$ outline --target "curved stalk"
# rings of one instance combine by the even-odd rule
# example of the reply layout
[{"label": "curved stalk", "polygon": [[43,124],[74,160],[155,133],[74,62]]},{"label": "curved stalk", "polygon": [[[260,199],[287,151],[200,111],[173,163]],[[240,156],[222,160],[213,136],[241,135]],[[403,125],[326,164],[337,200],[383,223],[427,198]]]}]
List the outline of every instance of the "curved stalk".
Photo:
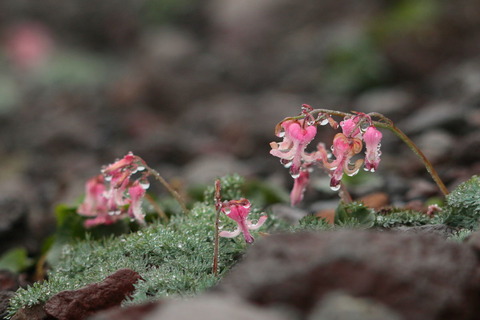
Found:
[{"label": "curved stalk", "polygon": [[181,206],[182,210],[185,214],[189,214],[189,211],[186,207],[185,201],[182,198],[177,191],[173,189],[169,183],[155,170],[151,168],[147,165],[146,168],[150,174],[151,174],[165,187],[176,200],[179,204]]},{"label": "curved stalk", "polygon": [[445,196],[449,194],[449,192],[447,188],[439,176],[437,172],[429,160],[413,141],[404,133],[399,129],[392,123],[388,124],[380,122],[374,122],[377,127],[388,129],[391,131],[407,145],[420,159],[423,163],[428,172],[443,194]]}]

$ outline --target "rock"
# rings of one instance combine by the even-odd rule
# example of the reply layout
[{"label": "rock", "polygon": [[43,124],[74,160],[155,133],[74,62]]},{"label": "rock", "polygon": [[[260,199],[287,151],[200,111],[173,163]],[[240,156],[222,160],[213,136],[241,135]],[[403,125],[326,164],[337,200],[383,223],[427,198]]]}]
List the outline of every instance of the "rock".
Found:
[{"label": "rock", "polygon": [[417,145],[431,162],[435,162],[451,154],[453,149],[455,145],[455,140],[450,134],[443,130],[429,130],[420,135],[416,140]]},{"label": "rock", "polygon": [[259,320],[283,320],[287,319],[281,314],[253,305],[234,297],[215,295],[204,295],[193,299],[180,301],[171,301],[161,306],[151,314],[141,319],[144,320],[161,320],[165,319],[186,320],[196,319],[197,320],[225,320],[223,319],[236,320],[252,319]]},{"label": "rock", "polygon": [[384,88],[382,89],[370,90],[358,97],[354,104],[358,109],[358,110],[366,113],[373,112],[378,112],[390,118],[403,114],[411,107],[414,99],[412,94],[401,88]]},{"label": "rock", "polygon": [[7,307],[8,309],[10,299],[14,296],[14,292],[13,291],[1,290],[0,293],[0,319],[4,319],[7,314]]},{"label": "rock", "polygon": [[225,154],[207,154],[203,156],[200,156],[187,165],[184,172],[185,179],[190,185],[203,184],[211,184],[218,177],[233,173],[237,173],[241,175],[248,174],[249,170],[245,165],[233,157]]},{"label": "rock", "polygon": [[153,312],[162,302],[161,301],[158,301],[139,305],[135,305],[127,307],[118,307],[114,308],[104,311],[102,311],[87,319],[90,320],[134,320],[143,319],[149,314]]},{"label": "rock", "polygon": [[12,198],[6,198],[4,199],[0,199],[0,241],[2,242],[2,246],[0,250],[0,254],[14,247],[26,243],[25,234],[28,234],[27,218],[28,212],[28,208],[26,203],[20,199]]},{"label": "rock", "polygon": [[60,320],[78,320],[85,319],[96,312],[120,305],[120,303],[134,291],[134,285],[137,281],[142,279],[138,273],[129,269],[121,269],[106,278],[102,282],[91,284],[81,289],[70,291],[63,291],[55,295],[47,301],[44,308],[47,314]]},{"label": "rock", "polygon": [[392,230],[396,231],[400,231],[404,232],[408,234],[424,234],[435,235],[446,239],[453,234],[455,230],[451,227],[444,224],[427,224],[429,225],[415,226],[411,227],[403,226],[392,228]]},{"label": "rock", "polygon": [[272,214],[292,224],[298,224],[299,220],[308,215],[308,212],[305,211],[301,209],[292,207],[288,205],[282,204],[275,204],[270,207],[271,209]]},{"label": "rock", "polygon": [[339,292],[333,292],[335,293],[328,294],[316,305],[308,320],[349,320],[353,319],[358,320],[401,320],[402,318],[394,312],[380,303],[377,302],[370,299],[358,298]]},{"label": "rock", "polygon": [[3,291],[16,291],[19,287],[19,283],[18,278],[13,272],[6,270],[0,270],[0,290]]},{"label": "rock", "polygon": [[469,164],[480,161],[480,157],[478,151],[480,148],[480,131],[477,130],[461,138],[461,141],[455,145],[454,151],[452,152],[454,157],[459,162],[465,164]]},{"label": "rock", "polygon": [[417,133],[425,130],[426,129],[439,128],[452,129],[454,132],[457,131],[465,125],[466,121],[464,116],[465,106],[461,106],[446,102],[433,102],[413,112],[398,124],[398,128],[409,134]]},{"label": "rock", "polygon": [[417,320],[442,319],[472,319],[474,314],[478,311],[477,302],[479,298],[480,280],[476,271],[478,262],[474,252],[467,246],[461,244],[448,242],[438,237],[429,235],[350,230],[332,232],[273,235],[257,243],[247,254],[243,261],[222,280],[214,291],[225,294],[235,294],[251,302],[265,306],[275,305],[293,309],[305,318],[320,300],[333,291],[340,290],[351,296],[372,299],[385,305],[407,319]]},{"label": "rock", "polygon": [[50,319],[46,313],[43,307],[44,306],[40,304],[29,307],[28,307],[20,309],[11,319],[12,320],[46,320]]},{"label": "rock", "polygon": [[357,201],[361,202],[366,206],[373,209],[378,210],[388,205],[390,201],[389,202],[389,197],[387,193],[381,192],[375,192],[377,193],[372,193],[364,196],[358,199]]}]

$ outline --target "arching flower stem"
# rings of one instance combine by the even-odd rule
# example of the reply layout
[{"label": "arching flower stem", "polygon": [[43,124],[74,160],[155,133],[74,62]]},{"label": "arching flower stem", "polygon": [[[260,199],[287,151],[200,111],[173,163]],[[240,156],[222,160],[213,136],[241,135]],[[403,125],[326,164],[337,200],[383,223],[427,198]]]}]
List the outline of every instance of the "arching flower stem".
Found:
[{"label": "arching flower stem", "polygon": [[165,187],[176,200],[179,204],[185,214],[186,214],[190,213],[186,206],[185,202],[180,195],[160,174],[160,173],[153,169],[147,165],[145,165],[146,170]]}]

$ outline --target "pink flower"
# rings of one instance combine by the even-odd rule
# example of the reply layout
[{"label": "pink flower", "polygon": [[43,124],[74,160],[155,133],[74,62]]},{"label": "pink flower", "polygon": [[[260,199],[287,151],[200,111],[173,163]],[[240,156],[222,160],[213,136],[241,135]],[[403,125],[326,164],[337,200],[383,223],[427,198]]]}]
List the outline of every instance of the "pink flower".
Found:
[{"label": "pink flower", "polygon": [[26,22],[10,28],[6,45],[7,53],[14,64],[19,68],[23,70],[34,70],[46,62],[51,53],[53,45],[53,39],[49,31],[45,27],[44,25],[32,22]]},{"label": "pink flower", "polygon": [[130,198],[130,205],[128,211],[128,215],[132,218],[143,224],[145,215],[142,209],[142,200],[146,193],[145,184],[141,184],[137,179],[128,190]]},{"label": "pink flower", "polygon": [[308,169],[306,170],[301,170],[300,174],[298,178],[294,179],[294,185],[290,194],[291,207],[292,206],[294,206],[299,203],[303,200],[304,193],[309,182],[309,174]]},{"label": "pink flower", "polygon": [[366,131],[363,136],[366,146],[365,169],[367,171],[374,172],[377,168],[380,161],[380,154],[381,156],[380,148],[380,144],[382,137],[382,133],[373,126],[370,126]]},{"label": "pink flower", "polygon": [[98,175],[88,180],[86,184],[86,196],[84,202],[79,207],[77,211],[80,214],[91,218],[85,221],[85,226],[90,227],[102,224],[106,225],[114,223],[119,219],[125,217],[125,216],[111,214],[109,206],[109,200],[105,196],[106,189],[104,175]]},{"label": "pink flower", "polygon": [[340,122],[340,126],[342,129],[343,134],[348,137],[362,138],[361,137],[361,132],[359,126],[358,128],[359,117],[355,116],[357,117],[350,118]]},{"label": "pink flower", "polygon": [[[323,158],[323,164],[325,168],[332,170],[331,176],[330,187],[334,190],[338,190],[340,187],[340,182],[344,173],[350,176],[355,175],[359,170],[364,160],[358,159],[353,165],[350,161],[352,157],[360,152],[363,145],[361,140],[357,138],[348,138],[344,133],[339,133],[335,135],[333,143],[333,154],[336,158],[331,162],[325,159],[329,158],[324,155]],[[322,143],[319,146],[319,152],[326,154],[326,151]]]},{"label": "pink flower", "polygon": [[234,232],[223,231],[219,233],[219,236],[230,238],[236,237],[242,232],[247,243],[253,243],[254,239],[248,230],[255,230],[261,227],[267,219],[267,216],[261,216],[256,224],[252,224],[252,222],[247,219],[250,212],[251,203],[246,199],[243,198],[239,200],[233,200],[226,202],[222,204],[222,210],[230,219],[234,220],[237,224],[237,228]]},{"label": "pink flower", "polygon": [[103,175],[99,175],[92,178],[87,181],[85,190],[86,194],[84,202],[80,205],[78,209],[78,213],[85,216],[95,216],[103,213],[107,211],[107,200],[104,195],[106,188],[104,183],[104,179]]},{"label": "pink flower", "polygon": [[90,227],[101,224],[111,224],[121,219],[128,217],[133,218],[143,225],[144,221],[144,214],[141,205],[144,197],[149,186],[147,178],[149,172],[147,171],[134,181],[131,179],[134,174],[145,169],[147,164],[139,157],[130,152],[125,157],[106,167],[102,170],[103,174],[89,180],[86,187],[86,196],[84,201],[79,207],[77,212],[82,215],[93,218],[85,221],[85,226]]},{"label": "pink flower", "polygon": [[300,174],[300,170],[303,163],[310,163],[316,160],[312,156],[306,153],[305,149],[308,145],[315,137],[317,130],[315,125],[306,125],[305,120],[286,120],[281,125],[283,131],[276,135],[284,138],[281,143],[272,142],[270,145],[273,149],[269,153],[280,158],[283,165],[288,168],[293,178],[298,178]]}]

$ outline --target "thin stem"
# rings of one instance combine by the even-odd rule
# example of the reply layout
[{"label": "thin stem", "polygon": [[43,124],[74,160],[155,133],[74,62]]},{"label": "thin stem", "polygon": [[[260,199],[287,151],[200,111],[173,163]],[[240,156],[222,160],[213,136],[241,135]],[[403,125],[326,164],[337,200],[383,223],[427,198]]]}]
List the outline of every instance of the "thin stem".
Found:
[{"label": "thin stem", "polygon": [[216,209],[215,221],[214,242],[214,252],[213,261],[212,272],[214,276],[218,276],[218,268],[219,248],[219,221],[220,209]]},{"label": "thin stem", "polygon": [[146,168],[150,174],[151,174],[165,187],[176,200],[178,202],[182,209],[185,214],[189,214],[189,210],[186,207],[185,202],[176,190],[174,190],[171,186],[157,171],[153,169],[148,166],[146,166]]},{"label": "thin stem", "polygon": [[163,210],[153,198],[148,194],[147,195],[146,193],[145,198],[152,206],[157,213],[159,217],[165,221],[167,223],[169,220],[168,216],[166,214]]},{"label": "thin stem", "polygon": [[394,133],[398,137],[418,156],[437,185],[445,197],[449,192],[447,188],[439,176],[435,169],[431,163],[424,154],[414,142],[404,133],[393,124],[389,119],[382,116],[382,120],[388,119],[388,123],[378,122],[379,121],[374,121],[375,126],[388,129]]},{"label": "thin stem", "polygon": [[339,195],[341,200],[345,203],[351,203],[353,200],[351,195],[348,191],[344,183],[342,182],[340,182],[340,190]]},{"label": "thin stem", "polygon": [[213,261],[212,272],[214,276],[218,276],[218,269],[219,247],[219,220],[220,212],[222,208],[221,195],[221,185],[220,180],[217,179],[215,182],[214,196],[216,215],[215,215],[214,238],[214,248]]}]

